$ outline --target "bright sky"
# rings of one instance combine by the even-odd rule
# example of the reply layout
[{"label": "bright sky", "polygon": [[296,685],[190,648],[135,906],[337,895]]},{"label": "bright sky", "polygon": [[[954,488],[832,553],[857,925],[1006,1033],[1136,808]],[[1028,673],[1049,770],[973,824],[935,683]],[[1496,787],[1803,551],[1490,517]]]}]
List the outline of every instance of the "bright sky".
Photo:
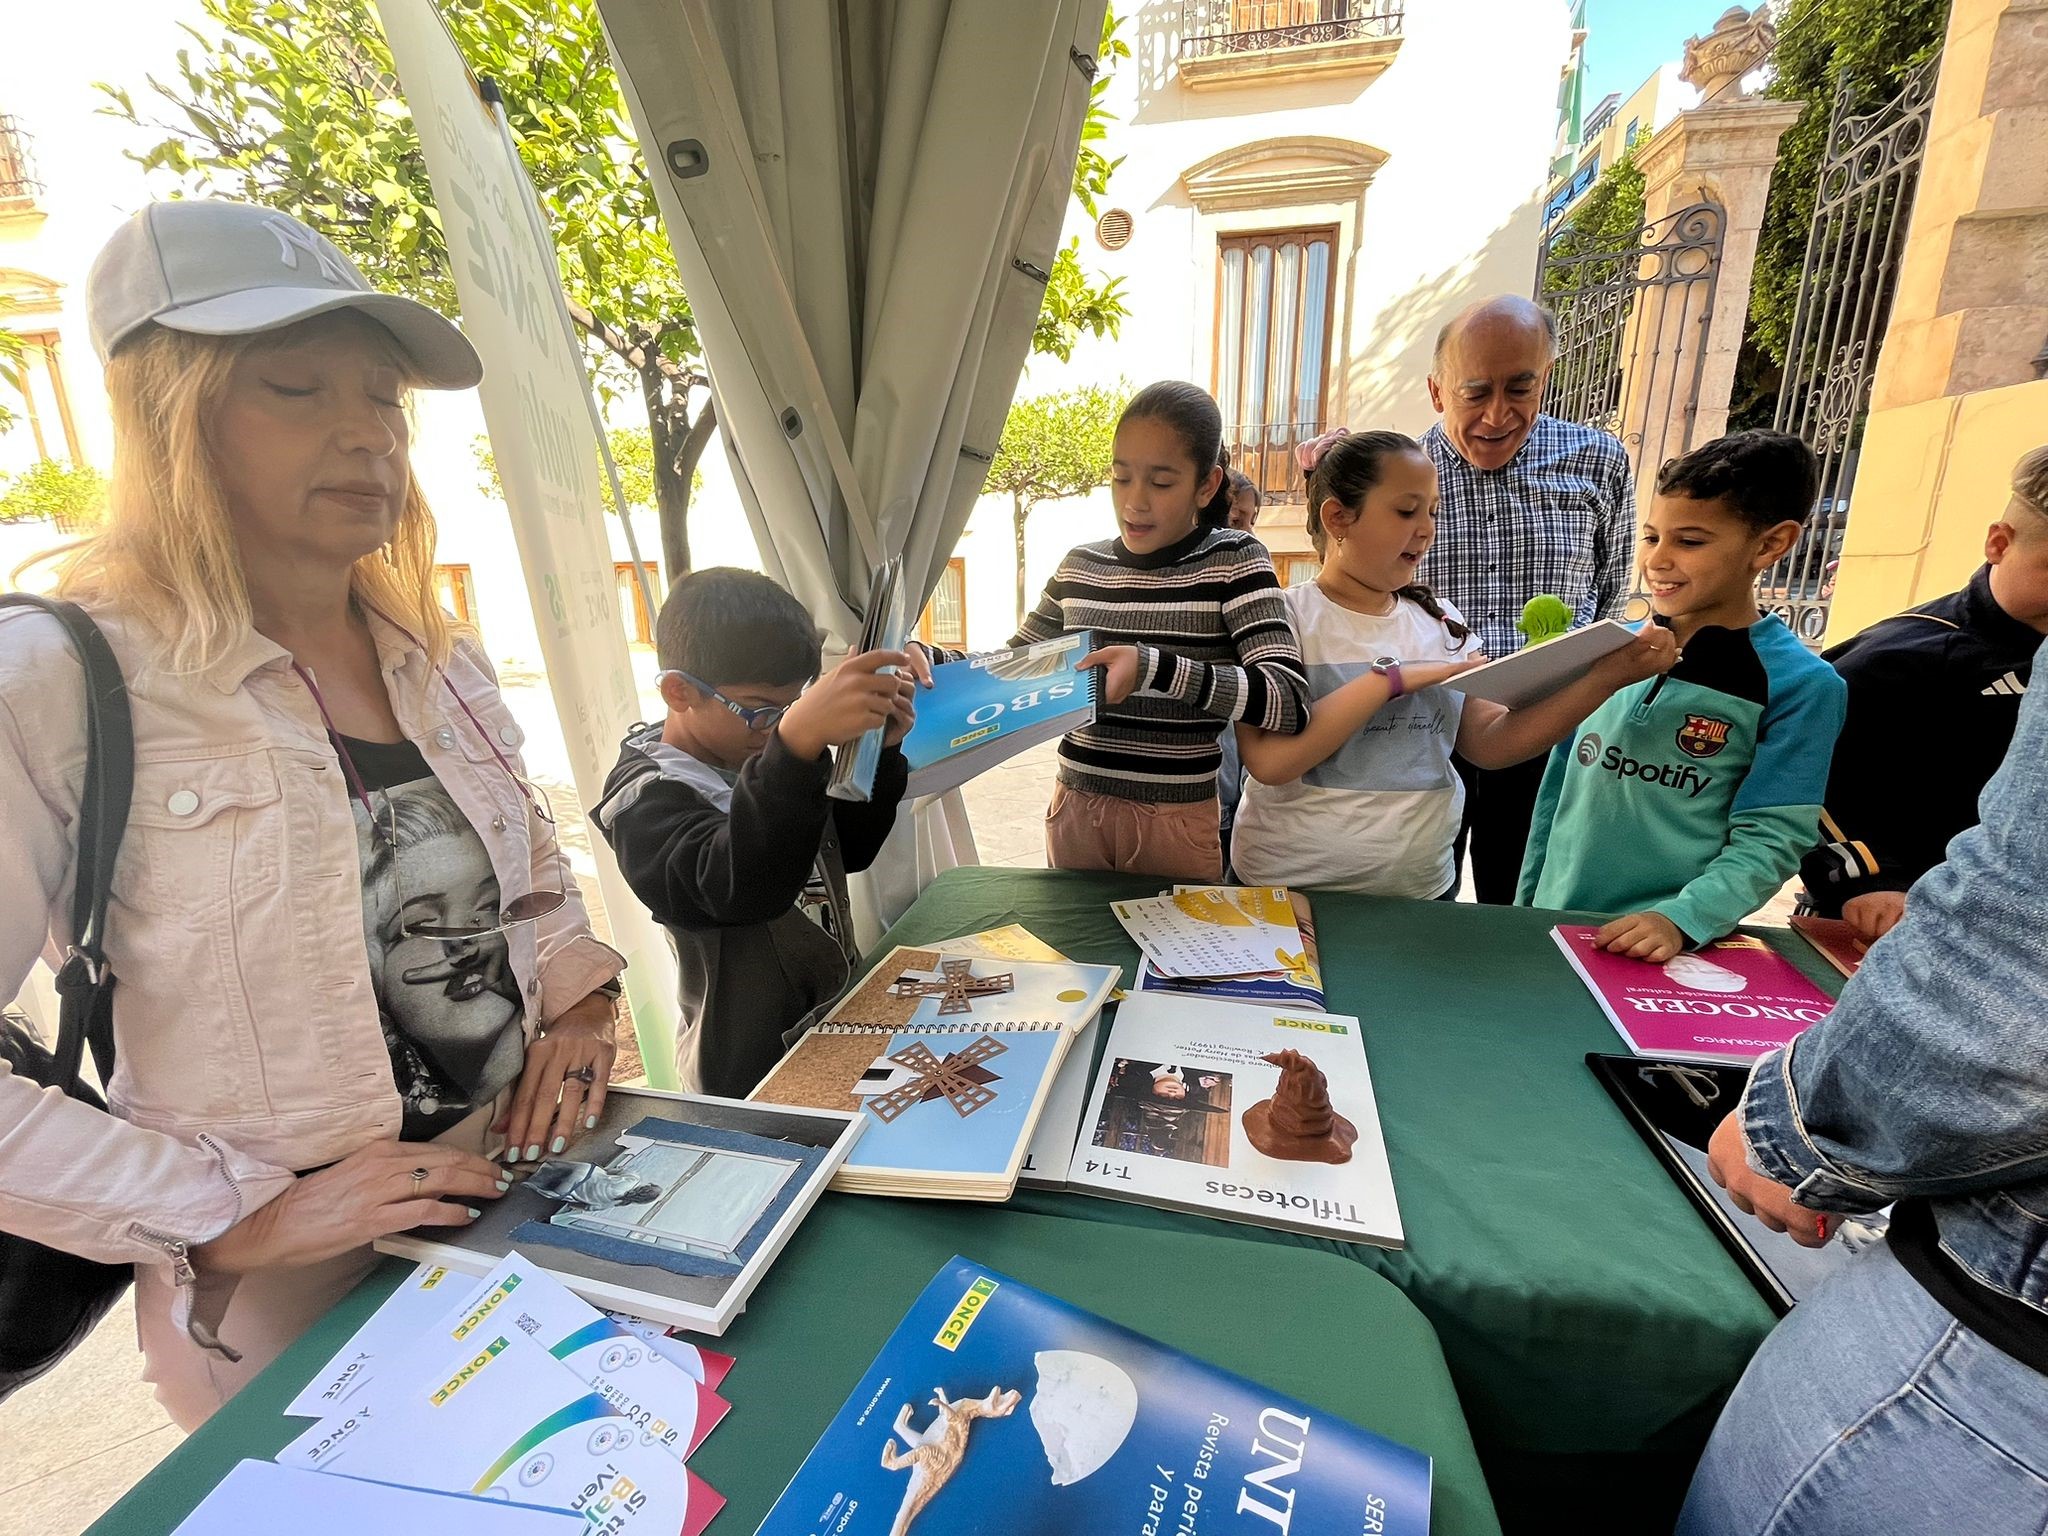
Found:
[{"label": "bright sky", "polygon": [[1585,107],[1589,112],[1595,103],[1612,90],[1626,98],[1662,63],[1679,61],[1687,37],[1707,33],[1729,5],[1731,0],[1588,0],[1586,57],[1588,73]]}]

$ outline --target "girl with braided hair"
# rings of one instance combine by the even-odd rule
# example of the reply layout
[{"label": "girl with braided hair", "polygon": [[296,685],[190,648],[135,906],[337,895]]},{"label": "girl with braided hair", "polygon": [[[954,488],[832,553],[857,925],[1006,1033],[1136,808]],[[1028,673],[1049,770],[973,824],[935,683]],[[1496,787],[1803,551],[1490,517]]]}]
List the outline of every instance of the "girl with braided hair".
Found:
[{"label": "girl with braided hair", "polygon": [[1458,886],[1452,845],[1462,817],[1464,787],[1451,761],[1453,750],[1484,767],[1503,767],[1547,751],[1617,689],[1668,667],[1675,648],[1668,633],[1654,630],[1605,659],[1583,679],[1517,712],[1457,693],[1456,678],[1486,661],[1460,614],[1414,576],[1434,537],[1438,493],[1435,467],[1416,440],[1392,431],[1350,432],[1341,426],[1296,450],[1306,480],[1307,530],[1323,563],[1315,581],[1283,593],[1302,648],[1312,696],[1310,724],[1292,737],[1240,724],[1237,737],[1249,779],[1237,817],[1231,857],[1239,878],[1253,884],[1320,886],[1402,897],[1450,899]]}]

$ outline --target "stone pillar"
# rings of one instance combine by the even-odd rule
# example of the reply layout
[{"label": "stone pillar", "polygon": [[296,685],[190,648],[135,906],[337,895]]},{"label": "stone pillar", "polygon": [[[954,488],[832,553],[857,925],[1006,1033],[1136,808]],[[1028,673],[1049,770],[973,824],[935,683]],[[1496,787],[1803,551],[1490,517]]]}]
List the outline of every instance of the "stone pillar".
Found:
[{"label": "stone pillar", "polygon": [[1873,386],[1873,413],[2036,378],[2035,360],[2048,338],[2048,0],[1955,0],[1928,131],[1929,137],[1891,315]]},{"label": "stone pillar", "polygon": [[1953,0],[1925,154],[1862,445],[1828,640],[1833,643],[1883,617],[1961,586],[1981,560],[1985,529],[2005,508],[2011,470],[2023,452],[2048,441],[2048,380],[2041,376],[2048,349],[2048,0]]},{"label": "stone pillar", "polygon": [[1645,177],[1645,219],[1667,215],[1695,202],[1714,201],[1724,209],[1725,225],[1713,307],[1707,322],[1690,440],[1695,445],[1724,434],[1738,355],[1746,322],[1757,242],[1780,137],[1799,117],[1805,103],[1752,97],[1703,105],[1678,115],[1637,154]]},{"label": "stone pillar", "polygon": [[1737,6],[1724,14],[1709,35],[1688,40],[1682,77],[1700,89],[1703,102],[1673,119],[1637,150],[1635,160],[1643,175],[1645,220],[1652,224],[1700,201],[1718,203],[1725,212],[1719,269],[1711,308],[1702,327],[1698,289],[1642,290],[1624,356],[1631,360],[1624,386],[1624,423],[1640,433],[1638,503],[1644,505],[1661,462],[1725,432],[1738,355],[1746,322],[1756,247],[1779,140],[1799,115],[1805,103],[1740,95],[1739,82],[1767,55],[1774,36],[1761,5],[1754,15]]}]

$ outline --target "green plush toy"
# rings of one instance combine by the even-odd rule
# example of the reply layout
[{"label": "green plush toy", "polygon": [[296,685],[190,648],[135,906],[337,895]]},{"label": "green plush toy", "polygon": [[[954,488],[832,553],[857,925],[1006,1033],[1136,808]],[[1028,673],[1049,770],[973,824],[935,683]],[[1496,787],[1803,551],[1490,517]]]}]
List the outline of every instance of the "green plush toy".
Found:
[{"label": "green plush toy", "polygon": [[1526,604],[1516,627],[1525,638],[1527,647],[1534,647],[1566,633],[1571,626],[1572,610],[1557,596],[1545,593],[1534,597]]}]

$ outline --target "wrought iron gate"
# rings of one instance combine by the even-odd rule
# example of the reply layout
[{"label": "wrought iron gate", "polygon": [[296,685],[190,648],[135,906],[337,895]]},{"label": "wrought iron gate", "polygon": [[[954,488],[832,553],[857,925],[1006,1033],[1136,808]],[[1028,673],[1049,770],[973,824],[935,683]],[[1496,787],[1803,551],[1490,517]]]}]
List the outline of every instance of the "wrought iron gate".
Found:
[{"label": "wrought iron gate", "polygon": [[1803,438],[1821,460],[1818,500],[1797,546],[1761,578],[1759,600],[1811,645],[1818,645],[1826,627],[1879,348],[1888,321],[1924,151],[1939,65],[1938,55],[1912,70],[1895,98],[1874,110],[1857,115],[1855,82],[1845,81],[1833,108],[1774,425]]},{"label": "wrought iron gate", "polygon": [[1558,322],[1557,356],[1545,402],[1548,413],[1615,433],[1627,447],[1638,473],[1690,448],[1707,326],[1711,317],[1720,267],[1726,214],[1718,204],[1703,201],[1648,222],[1616,241],[1600,241],[1567,225],[1545,244],[1536,297],[1550,307]]}]

